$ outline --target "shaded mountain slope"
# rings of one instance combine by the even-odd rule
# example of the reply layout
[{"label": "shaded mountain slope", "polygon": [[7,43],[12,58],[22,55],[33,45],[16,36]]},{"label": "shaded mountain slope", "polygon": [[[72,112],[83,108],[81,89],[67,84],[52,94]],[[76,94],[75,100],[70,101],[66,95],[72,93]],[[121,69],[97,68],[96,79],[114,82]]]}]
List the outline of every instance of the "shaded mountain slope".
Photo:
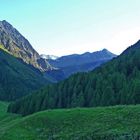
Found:
[{"label": "shaded mountain slope", "polygon": [[80,72],[87,72],[91,71],[105,63],[109,61],[109,59],[105,59],[107,60],[99,60],[98,62],[98,60],[91,63],[89,63],[78,65],[78,64],[74,66],[70,66],[58,69],[50,70],[49,69],[46,73],[45,71],[45,77],[48,77],[50,76],[55,79],[52,81],[56,82],[61,81],[67,78],[73,74]]},{"label": "shaded mountain slope", "polygon": [[39,70],[37,70],[33,67],[29,66],[21,60],[17,59],[11,55],[1,49],[0,50],[0,100],[14,100],[21,97],[26,95],[30,93],[31,91],[36,90],[45,85],[48,83],[46,79],[43,78],[43,76]]}]

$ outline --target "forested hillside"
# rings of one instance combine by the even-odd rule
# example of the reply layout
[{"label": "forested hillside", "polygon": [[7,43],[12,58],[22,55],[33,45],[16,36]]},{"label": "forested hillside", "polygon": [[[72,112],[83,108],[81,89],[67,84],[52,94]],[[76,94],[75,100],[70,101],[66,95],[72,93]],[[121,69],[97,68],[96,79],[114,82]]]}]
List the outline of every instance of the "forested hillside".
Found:
[{"label": "forested hillside", "polygon": [[36,90],[40,88],[48,83],[46,79],[45,80],[39,70],[34,69],[33,67],[29,66],[25,63],[22,61],[17,59],[5,51],[1,45],[0,47],[0,100],[7,100],[5,101],[13,100],[17,99],[28,94],[34,90]]},{"label": "forested hillside", "polygon": [[19,113],[25,115],[30,114],[34,112],[51,108],[61,108],[82,107],[86,107],[105,106],[123,104],[139,104],[140,102],[140,45],[140,40],[137,43],[130,47],[125,51],[118,57],[100,67],[93,71],[88,73],[80,73],[72,76],[66,80],[54,85],[48,86],[38,91],[35,96],[33,94],[15,102],[15,103],[10,104],[8,111],[10,112]]}]

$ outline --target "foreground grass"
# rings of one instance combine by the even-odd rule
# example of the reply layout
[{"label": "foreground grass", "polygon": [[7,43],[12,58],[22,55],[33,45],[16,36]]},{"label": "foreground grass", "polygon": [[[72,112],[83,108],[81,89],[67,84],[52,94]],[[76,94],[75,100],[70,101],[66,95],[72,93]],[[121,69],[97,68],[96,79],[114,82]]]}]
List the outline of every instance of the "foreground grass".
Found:
[{"label": "foreground grass", "polygon": [[[4,136],[5,134],[16,122],[17,124],[20,119],[18,118],[20,118],[19,115],[7,113],[7,111],[8,103],[4,102],[0,102],[0,140],[4,140],[2,138],[3,134]],[[8,140],[7,138],[6,140]]]},{"label": "foreground grass", "polygon": [[0,103],[0,112],[2,112],[0,115],[0,140],[140,140],[140,105],[132,106],[123,106],[109,107],[101,108],[103,107],[93,108],[83,108],[69,109],[51,110],[40,112],[26,117],[22,117],[12,114],[6,113],[7,105],[6,103]]}]

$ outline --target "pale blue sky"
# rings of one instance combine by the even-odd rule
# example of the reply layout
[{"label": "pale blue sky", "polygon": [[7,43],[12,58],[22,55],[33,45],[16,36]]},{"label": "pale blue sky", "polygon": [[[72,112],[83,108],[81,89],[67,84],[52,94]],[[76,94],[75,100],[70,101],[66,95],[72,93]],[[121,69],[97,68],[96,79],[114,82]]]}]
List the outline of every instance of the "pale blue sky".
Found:
[{"label": "pale blue sky", "polygon": [[19,30],[30,42],[35,49],[41,54],[52,54],[60,56],[63,55],[75,53],[82,53],[88,51],[92,52],[106,48],[111,51],[117,54],[121,53],[125,49],[130,45],[136,42],[140,37],[140,0],[0,0],[0,20],[6,20]]}]

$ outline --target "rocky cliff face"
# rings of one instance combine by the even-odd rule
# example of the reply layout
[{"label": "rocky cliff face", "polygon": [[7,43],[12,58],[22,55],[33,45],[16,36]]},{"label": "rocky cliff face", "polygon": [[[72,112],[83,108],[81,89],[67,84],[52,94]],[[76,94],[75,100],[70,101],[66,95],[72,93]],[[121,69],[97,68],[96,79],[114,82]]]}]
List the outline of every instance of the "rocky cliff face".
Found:
[{"label": "rocky cliff face", "polygon": [[28,64],[32,65],[33,66],[41,71],[45,71],[53,69],[49,63],[45,59],[41,58],[37,52],[36,52],[27,39],[20,34],[13,26],[6,21],[4,20],[5,21],[0,21],[0,45],[4,46],[4,49],[8,50],[8,52],[16,57],[21,59]]}]

